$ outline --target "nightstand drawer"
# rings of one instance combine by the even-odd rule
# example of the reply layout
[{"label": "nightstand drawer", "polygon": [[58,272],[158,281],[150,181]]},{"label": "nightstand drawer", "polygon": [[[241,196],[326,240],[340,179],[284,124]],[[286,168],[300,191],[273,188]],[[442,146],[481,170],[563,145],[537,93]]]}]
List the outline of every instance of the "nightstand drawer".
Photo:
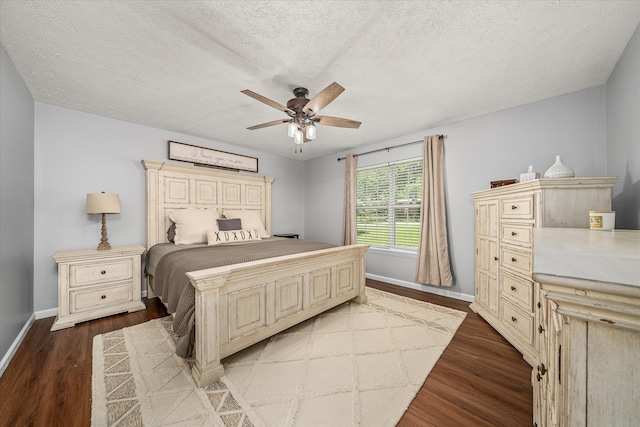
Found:
[{"label": "nightstand drawer", "polygon": [[71,314],[86,311],[99,309],[105,307],[116,306],[120,304],[124,304],[132,301],[132,282],[124,282],[120,284],[107,287],[100,287],[89,290],[78,290],[70,291],[69,301]]},{"label": "nightstand drawer", "polygon": [[70,287],[74,287],[91,285],[103,283],[111,283],[117,281],[132,279],[133,267],[131,258],[119,260],[113,260],[106,262],[101,262],[86,264],[80,264],[70,265]]},{"label": "nightstand drawer", "polygon": [[502,321],[524,341],[530,345],[533,341],[533,316],[524,312],[513,305],[504,299],[502,301]]}]

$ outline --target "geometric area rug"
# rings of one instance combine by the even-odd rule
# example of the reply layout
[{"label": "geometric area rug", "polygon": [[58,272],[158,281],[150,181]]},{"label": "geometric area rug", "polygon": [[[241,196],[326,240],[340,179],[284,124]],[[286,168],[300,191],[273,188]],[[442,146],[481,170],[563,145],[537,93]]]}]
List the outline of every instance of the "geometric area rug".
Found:
[{"label": "geometric area rug", "polygon": [[390,427],[397,424],[465,317],[463,312],[366,287],[368,300],[366,304],[345,303],[222,360],[226,375],[206,389],[197,387],[191,376],[189,363],[175,354],[175,335],[171,330],[172,320],[170,316],[94,337],[93,347],[92,400],[92,426],[159,426],[292,427],[373,426]]}]

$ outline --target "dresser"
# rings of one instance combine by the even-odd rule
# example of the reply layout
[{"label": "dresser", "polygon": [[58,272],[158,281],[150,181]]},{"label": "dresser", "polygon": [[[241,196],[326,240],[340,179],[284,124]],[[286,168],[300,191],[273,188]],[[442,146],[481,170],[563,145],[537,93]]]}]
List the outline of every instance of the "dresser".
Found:
[{"label": "dresser", "polygon": [[611,210],[611,189],[616,181],[615,177],[585,178],[541,179],[494,188],[473,193],[475,208],[475,299],[470,308],[481,316],[519,351],[531,366],[537,366],[539,359],[539,337],[544,327],[541,323],[541,303],[539,297],[539,284],[532,280],[533,252],[533,229],[541,227],[589,228],[589,210]]},{"label": "dresser", "polygon": [[144,251],[143,246],[128,246],[124,247],[115,247],[109,250],[101,250],[93,249],[56,252],[52,257],[56,261],[58,268],[58,315],[51,329],[53,331],[73,326],[77,323],[123,312],[130,312],[145,309],[145,305],[141,300],[141,256]]},{"label": "dresser", "polygon": [[640,231],[630,230],[602,231],[578,229],[536,229],[534,233],[534,267],[533,278],[539,283],[543,317],[541,321],[544,328],[540,342],[540,362],[533,370],[534,406],[534,426],[637,426],[640,414]]}]

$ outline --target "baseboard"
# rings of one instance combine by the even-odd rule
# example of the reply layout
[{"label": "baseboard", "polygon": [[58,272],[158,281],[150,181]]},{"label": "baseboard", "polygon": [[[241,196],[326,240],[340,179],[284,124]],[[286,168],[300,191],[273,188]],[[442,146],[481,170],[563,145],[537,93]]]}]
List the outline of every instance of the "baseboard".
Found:
[{"label": "baseboard", "polygon": [[45,310],[41,310],[34,313],[35,315],[35,319],[38,320],[45,318],[57,316],[58,312],[58,308],[56,307],[57,308],[53,308]]},{"label": "baseboard", "polygon": [[22,342],[26,336],[27,333],[37,318],[34,312],[29,318],[12,344],[0,362],[0,375],[1,377]]},{"label": "baseboard", "polygon": [[368,273],[366,273],[364,277],[374,280],[408,288],[426,292],[469,302],[474,302],[474,296],[457,292],[450,291],[444,288],[428,286],[412,282],[405,281],[391,278]]}]

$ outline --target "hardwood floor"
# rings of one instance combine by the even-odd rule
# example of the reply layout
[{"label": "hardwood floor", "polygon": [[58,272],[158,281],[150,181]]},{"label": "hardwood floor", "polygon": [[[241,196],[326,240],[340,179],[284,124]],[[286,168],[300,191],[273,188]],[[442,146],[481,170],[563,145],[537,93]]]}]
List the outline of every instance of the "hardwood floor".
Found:
[{"label": "hardwood floor", "polygon": [[[532,388],[530,382],[531,369],[518,352],[485,322],[468,308],[469,303],[367,279],[367,286],[464,311],[468,315],[398,425],[402,427],[451,426],[532,426]],[[54,317],[36,321],[0,379],[0,426],[89,426],[91,415],[91,365],[92,341],[94,336],[167,315],[164,306],[155,299],[145,300],[148,309],[139,312],[118,315],[83,323],[71,328],[50,332]]]}]

